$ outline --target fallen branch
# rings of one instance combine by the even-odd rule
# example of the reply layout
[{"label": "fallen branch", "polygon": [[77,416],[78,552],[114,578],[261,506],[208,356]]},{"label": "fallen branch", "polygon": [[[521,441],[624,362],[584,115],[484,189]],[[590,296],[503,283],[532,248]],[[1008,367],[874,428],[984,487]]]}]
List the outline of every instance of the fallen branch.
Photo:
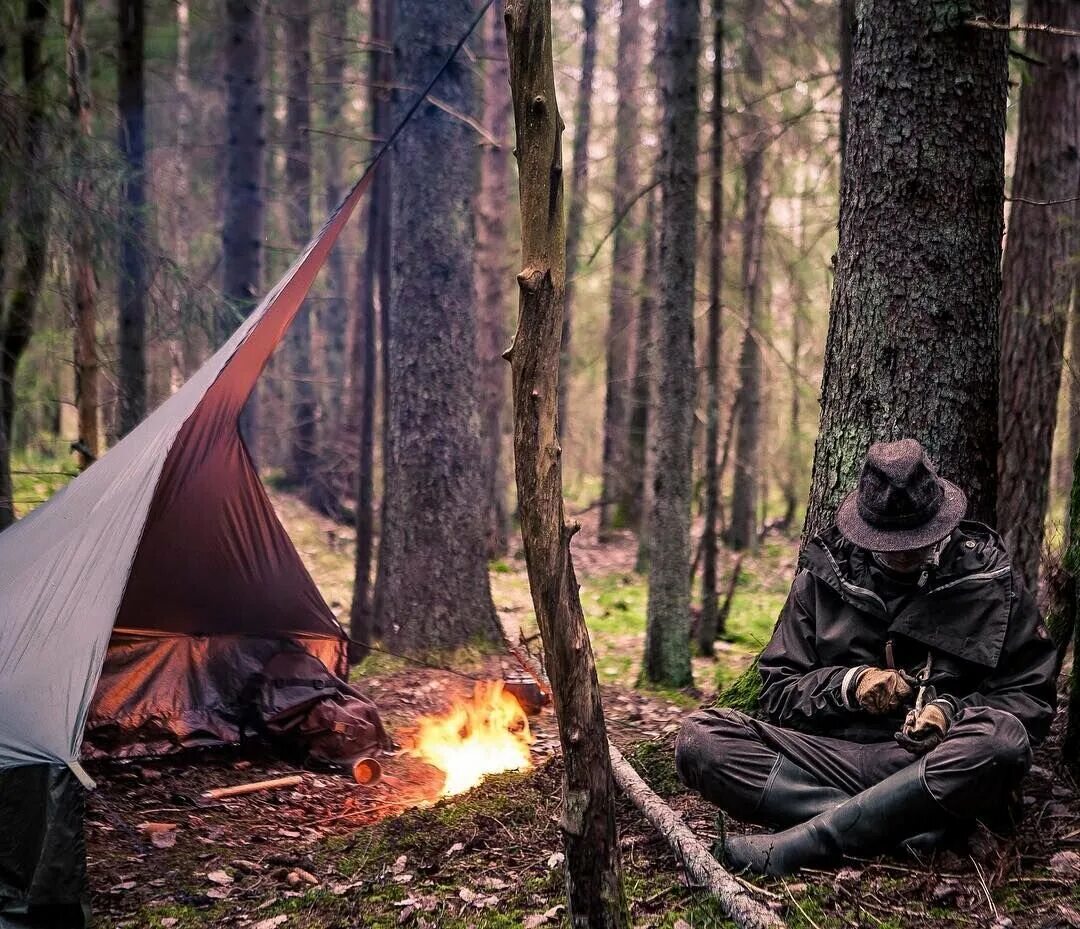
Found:
[{"label": "fallen branch", "polygon": [[215,788],[202,793],[202,798],[214,800],[240,796],[257,792],[299,785],[302,781],[302,775],[293,775],[284,777],[221,788]]},{"label": "fallen branch", "polygon": [[612,768],[616,781],[625,794],[670,844],[678,859],[693,879],[719,900],[724,913],[742,929],[782,929],[785,924],[776,914],[756,900],[747,889],[723,868],[668,805],[653,792],[614,745],[609,744]]}]

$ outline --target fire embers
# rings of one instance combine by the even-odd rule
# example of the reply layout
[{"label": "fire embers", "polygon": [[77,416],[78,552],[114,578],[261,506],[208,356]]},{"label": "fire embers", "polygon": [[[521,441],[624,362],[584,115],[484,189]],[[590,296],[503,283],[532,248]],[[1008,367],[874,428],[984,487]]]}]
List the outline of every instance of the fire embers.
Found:
[{"label": "fire embers", "polygon": [[508,771],[525,771],[532,767],[530,748],[533,739],[525,712],[513,695],[504,690],[502,681],[478,682],[470,699],[455,703],[445,714],[422,717],[419,721],[412,754],[442,771],[446,780],[439,795],[444,797],[462,793],[478,785],[486,775]]}]

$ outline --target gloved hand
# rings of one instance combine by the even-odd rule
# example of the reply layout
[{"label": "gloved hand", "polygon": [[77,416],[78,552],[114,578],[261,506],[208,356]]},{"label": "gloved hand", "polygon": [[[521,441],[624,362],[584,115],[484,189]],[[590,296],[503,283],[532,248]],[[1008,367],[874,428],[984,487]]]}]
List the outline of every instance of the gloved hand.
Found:
[{"label": "gloved hand", "polygon": [[870,668],[861,673],[856,684],[855,697],[861,708],[872,714],[879,715],[887,713],[896,709],[912,696],[912,688],[898,671],[889,669]]},{"label": "gloved hand", "polygon": [[920,711],[910,710],[901,729],[894,736],[896,742],[912,754],[922,755],[939,745],[945,737],[953,721],[952,707],[947,700],[935,700],[924,705]]}]

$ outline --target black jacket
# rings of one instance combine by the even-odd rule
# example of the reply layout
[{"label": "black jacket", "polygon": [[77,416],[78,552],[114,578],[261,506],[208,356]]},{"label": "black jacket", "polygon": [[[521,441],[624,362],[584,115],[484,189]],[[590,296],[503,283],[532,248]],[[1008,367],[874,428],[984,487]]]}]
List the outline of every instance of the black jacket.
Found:
[{"label": "black jacket", "polygon": [[988,706],[1007,711],[1022,721],[1034,743],[1046,736],[1056,706],[1055,650],[1032,597],[1023,586],[998,535],[984,524],[963,521],[941,549],[939,561],[906,596],[896,596],[896,585],[867,552],[846,541],[834,526],[808,544],[800,561],[800,570],[770,641],[759,658],[762,679],[761,708],[772,723],[863,742],[891,739],[902,721],[903,711],[882,718],[860,710],[854,698],[854,681],[859,667],[889,667],[887,653],[891,651],[895,666],[915,675],[931,657],[931,680],[939,696],[949,696],[958,708]]}]

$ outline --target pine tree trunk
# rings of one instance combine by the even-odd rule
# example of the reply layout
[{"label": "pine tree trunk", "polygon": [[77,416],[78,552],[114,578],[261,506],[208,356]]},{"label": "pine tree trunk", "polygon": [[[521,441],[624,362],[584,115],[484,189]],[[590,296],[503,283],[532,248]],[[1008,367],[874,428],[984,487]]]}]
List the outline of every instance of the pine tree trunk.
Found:
[{"label": "pine tree trunk", "polygon": [[632,523],[631,510],[638,504],[627,479],[629,429],[628,422],[632,394],[631,361],[635,290],[638,281],[640,244],[637,218],[640,214],[633,200],[639,196],[639,167],[637,154],[640,143],[639,124],[642,38],[640,0],[621,0],[616,70],[617,102],[616,109],[614,215],[620,218],[613,233],[612,274],[606,354],[606,390],[603,426],[602,485],[600,512],[600,537],[603,542],[608,531]]},{"label": "pine tree trunk", "polygon": [[662,108],[661,144],[662,198],[659,261],[659,299],[657,325],[659,393],[656,422],[657,452],[654,497],[650,522],[650,560],[647,628],[642,678],[649,683],[673,687],[692,685],[689,636],[690,620],[690,526],[693,417],[695,378],[693,334],[696,251],[696,217],[698,98],[698,63],[700,48],[700,14],[698,0],[666,0],[659,61]]},{"label": "pine tree trunk", "polygon": [[725,631],[719,627],[717,576],[718,546],[717,534],[720,488],[718,466],[721,389],[720,370],[723,264],[723,84],[724,0],[713,0],[713,51],[710,174],[709,276],[706,421],[704,452],[704,481],[705,485],[704,528],[702,538],[702,607],[698,630],[698,647],[704,656],[713,656],[715,639]]},{"label": "pine tree trunk", "polygon": [[513,381],[515,466],[522,534],[531,591],[556,707],[564,765],[562,828],[570,922],[581,929],[629,929],[631,921],[623,886],[615,817],[614,786],[598,680],[570,553],[571,528],[564,521],[561,456],[556,424],[560,373],[560,340],[566,268],[560,140],[562,125],[555,94],[549,0],[507,0],[505,11],[516,128],[516,149],[519,165],[523,269],[518,276],[520,299],[518,330],[510,354]]},{"label": "pine tree trunk", "polygon": [[843,172],[846,154],[849,121],[852,51],[852,44],[855,25],[855,12],[856,0],[839,0],[839,20],[838,39],[840,64],[839,73],[841,98],[839,120],[839,149],[841,177]]},{"label": "pine tree trunk", "polygon": [[511,200],[510,191],[509,132],[512,109],[505,32],[499,17],[489,10],[484,27],[485,66],[483,125],[496,144],[486,143],[482,151],[477,216],[476,278],[478,313],[478,378],[484,491],[481,499],[487,508],[487,552],[490,559],[507,553],[510,524],[507,508],[507,477],[502,461],[502,437],[505,405],[508,386],[506,364],[502,356],[507,344],[507,283],[510,277],[506,217]]},{"label": "pine tree trunk", "polygon": [[[261,289],[263,253],[265,136],[264,131],[265,108],[263,89],[263,0],[226,0],[225,74],[226,90],[226,181],[224,219],[222,235],[224,304],[215,322],[217,344],[223,342],[255,306]],[[256,403],[253,395],[246,407],[240,424],[249,454],[254,454],[256,447]]]},{"label": "pine tree trunk", "polygon": [[[1080,250],[1080,209],[1075,199],[1080,193],[1080,38],[1029,30],[1025,35],[1025,54],[1042,64],[1030,64],[1021,92],[1018,141],[1002,275],[1001,324],[1001,367],[999,423],[1001,445],[998,458],[998,525],[1030,590],[1037,587],[1049,487],[1051,459],[1072,280],[1071,265]],[[1025,22],[1045,24],[1076,32],[1080,29],[1080,4],[1072,0],[1028,0]]]},{"label": "pine tree trunk", "polygon": [[94,202],[93,172],[88,165],[88,141],[92,134],[91,114],[92,106],[88,59],[85,43],[85,0],[65,0],[65,24],[67,43],[68,103],[72,122],[72,185],[76,207],[72,215],[71,252],[71,272],[73,292],[75,389],[78,418],[79,467],[83,470],[100,455],[98,427],[98,365],[96,330],[96,302],[97,284],[94,266],[94,231],[89,220]]},{"label": "pine tree trunk", "polygon": [[[1080,666],[1080,623],[1077,619],[1080,608],[1080,457],[1073,461],[1073,473],[1068,518],[1067,541],[1064,558],[1064,567],[1071,579],[1071,591],[1075,600],[1070,611],[1072,622],[1071,634],[1073,650],[1072,670],[1068,684],[1067,718],[1066,729],[1062,747],[1062,757],[1075,773],[1080,773]],[[1068,646],[1068,636],[1058,641],[1059,653],[1063,655]]]},{"label": "pine tree trunk", "polygon": [[1008,20],[1005,0],[979,0],[962,8],[942,3],[910,4],[863,0],[853,50],[850,129],[842,188],[838,252],[822,388],[822,412],[804,540],[830,524],[841,497],[853,487],[870,442],[911,436],[923,442],[945,476],[961,484],[969,495],[969,513],[976,519],[994,522],[996,477],[998,333],[1007,53],[1005,33],[964,26],[963,20],[979,14],[992,22]]},{"label": "pine tree trunk", "polygon": [[120,398],[118,433],[123,437],[145,417],[147,395],[146,328],[146,204],[144,50],[145,0],[118,0],[119,37],[117,70],[118,108],[120,116],[119,145],[125,172],[121,213],[118,319],[119,388]]},{"label": "pine tree trunk", "polygon": [[[483,491],[473,365],[476,349],[473,208],[480,154],[470,126],[427,101],[395,146],[392,306],[389,340],[390,448],[376,605],[382,630],[399,651],[416,652],[463,645],[478,639],[501,642],[501,631],[490,594],[485,546],[486,512],[476,505]],[[394,41],[395,79],[404,87],[422,87],[443,62],[449,45],[474,16],[470,0],[447,0],[434,6],[425,0],[400,0]],[[474,112],[477,87],[470,64],[455,58],[438,81],[439,100],[456,112]]]},{"label": "pine tree trunk", "polygon": [[651,512],[653,457],[650,451],[653,415],[657,393],[655,389],[655,281],[657,264],[658,239],[656,225],[656,191],[648,195],[643,233],[645,251],[641,273],[636,331],[634,388],[629,426],[629,481],[638,503],[635,522],[638,536],[638,546],[635,569],[640,572],[647,571],[649,539],[648,519]]},{"label": "pine tree trunk", "polygon": [[22,262],[15,273],[14,284],[0,331],[0,428],[5,438],[0,454],[0,531],[14,521],[10,455],[14,441],[15,380],[20,360],[32,337],[35,313],[46,268],[51,199],[50,185],[37,181],[38,175],[31,167],[45,161],[45,129],[48,109],[47,78],[47,61],[42,51],[49,12],[48,0],[26,0],[22,37],[22,95],[20,148],[14,154],[22,161],[27,179],[14,194],[15,225],[22,245]]},{"label": "pine tree trunk", "polygon": [[[340,500],[343,490],[341,474],[347,453],[345,399],[348,395],[346,370],[347,334],[350,317],[344,248],[334,248],[328,256],[326,297],[318,316],[323,348],[320,378],[324,385],[316,392],[318,408],[322,411],[318,441],[320,453],[309,499],[317,510],[331,517],[341,516],[344,510]],[[345,102],[348,19],[349,3],[345,0],[328,0],[318,31],[321,36],[320,57],[323,62],[320,105],[325,133],[318,137],[324,160],[324,185],[327,211],[332,210],[341,199],[344,173],[341,142],[338,133],[342,132]]]},{"label": "pine tree trunk", "polygon": [[[311,237],[311,145],[309,129],[311,121],[310,82],[311,55],[310,46],[310,0],[289,0],[284,17],[286,54],[285,175],[290,239],[295,249],[302,249]],[[315,468],[316,410],[312,354],[311,302],[307,301],[295,318],[287,335],[291,386],[290,449],[286,472],[289,482],[307,496],[312,489]]]},{"label": "pine tree trunk", "polygon": [[[193,101],[190,86],[190,0],[176,0],[177,56],[174,83],[176,98],[176,151],[173,169],[174,184],[173,193],[174,215],[170,224],[173,229],[173,253],[177,268],[188,270],[190,260],[191,210],[189,203],[190,191],[191,132],[193,111]],[[206,347],[205,331],[201,321],[186,316],[182,290],[178,287],[175,292],[173,304],[173,316],[176,326],[172,375],[173,389],[178,389],[202,363]]]},{"label": "pine tree trunk", "polygon": [[596,54],[597,0],[581,0],[583,23],[581,73],[575,105],[571,179],[566,227],[567,260],[568,274],[564,292],[564,306],[561,339],[562,374],[559,384],[559,404],[558,427],[560,439],[566,434],[572,359],[571,351],[573,298],[588,185],[588,150]]},{"label": "pine tree trunk", "polygon": [[[742,233],[741,275],[745,324],[740,355],[734,470],[729,536],[731,547],[736,550],[756,549],[758,538],[761,467],[763,379],[761,344],[761,297],[760,266],[765,217],[767,209],[764,187],[764,127],[760,117],[748,103],[744,121],[747,147],[743,160],[745,199]],[[760,37],[757,30],[762,11],[761,0],[754,0],[747,9],[742,60],[746,84],[743,94],[752,101],[760,95],[763,74],[759,48]]]},{"label": "pine tree trunk", "polygon": [[[1073,272],[1073,282],[1069,324],[1070,344],[1069,384],[1068,395],[1068,460],[1071,466],[1080,452],[1080,268]],[[1070,486],[1072,481],[1076,477],[1070,477]]]}]

